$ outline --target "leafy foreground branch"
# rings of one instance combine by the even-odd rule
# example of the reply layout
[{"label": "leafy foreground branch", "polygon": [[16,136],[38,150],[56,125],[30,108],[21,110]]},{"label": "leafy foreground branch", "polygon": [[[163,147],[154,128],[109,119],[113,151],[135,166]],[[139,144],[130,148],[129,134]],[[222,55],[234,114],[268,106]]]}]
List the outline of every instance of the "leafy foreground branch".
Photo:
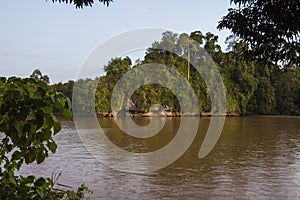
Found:
[{"label": "leafy foreground branch", "polygon": [[25,177],[21,175],[15,175],[15,173],[24,163],[29,164],[35,162],[38,164],[42,163],[49,154],[49,152],[56,153],[57,146],[52,137],[61,130],[61,124],[53,114],[54,110],[58,112],[65,118],[69,119],[72,117],[71,110],[71,102],[62,93],[56,92],[49,87],[45,82],[32,78],[20,78],[12,77],[8,79],[4,78],[0,78],[0,136],[1,140],[0,147],[0,199],[83,199],[86,192],[91,192],[86,186],[82,185],[76,191],[55,189],[56,180],[53,178],[38,178],[32,175]]}]

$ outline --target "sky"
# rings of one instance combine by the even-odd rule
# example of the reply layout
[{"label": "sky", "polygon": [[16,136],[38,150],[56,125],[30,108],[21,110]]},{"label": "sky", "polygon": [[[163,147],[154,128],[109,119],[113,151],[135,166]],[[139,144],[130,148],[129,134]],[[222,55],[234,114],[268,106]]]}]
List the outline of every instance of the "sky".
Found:
[{"label": "sky", "polygon": [[1,1],[0,12],[0,76],[14,76],[27,77],[37,68],[50,77],[51,83],[62,82],[75,79],[77,73],[87,57],[98,46],[112,37],[121,33],[137,29],[155,27],[174,31],[178,33],[184,32],[189,33],[199,29],[202,33],[211,32],[219,36],[219,43],[224,51],[226,48],[225,39],[231,33],[226,30],[220,31],[216,29],[218,22],[227,12],[227,9],[230,7],[229,0],[194,0],[190,1],[168,0],[116,0],[107,7],[97,1],[92,7],[87,7],[83,9],[76,9],[73,5],[60,3],[54,3],[50,0],[21,0],[7,1]]}]

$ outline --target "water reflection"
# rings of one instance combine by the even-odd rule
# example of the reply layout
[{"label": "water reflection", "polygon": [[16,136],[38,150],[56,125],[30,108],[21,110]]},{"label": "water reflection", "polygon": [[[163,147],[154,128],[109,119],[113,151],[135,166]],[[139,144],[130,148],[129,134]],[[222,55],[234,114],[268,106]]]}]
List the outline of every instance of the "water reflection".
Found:
[{"label": "water reflection", "polygon": [[[201,119],[199,130],[194,142],[181,158],[169,166],[158,171],[144,175],[123,173],[107,167],[96,160],[83,146],[72,123],[63,121],[64,129],[54,137],[58,144],[58,152],[45,161],[42,165],[22,168],[22,173],[29,172],[38,175],[51,176],[51,172],[64,170],[59,183],[75,186],[84,183],[94,190],[93,199],[103,198],[108,199],[227,199],[274,199],[296,199],[300,197],[300,118],[259,117],[227,118],[224,129],[216,147],[203,159],[198,158],[199,149],[202,143],[210,120],[206,118]],[[140,141],[127,139],[122,133],[107,133],[108,137],[122,147],[133,150],[143,147],[147,151],[161,147],[173,138],[180,122],[179,118],[168,118],[165,125],[164,132],[148,140],[144,139]],[[106,128],[116,128],[115,124],[111,119],[103,118],[99,122]],[[137,124],[149,123],[147,118],[138,118]],[[136,160],[131,160],[132,168]]]}]

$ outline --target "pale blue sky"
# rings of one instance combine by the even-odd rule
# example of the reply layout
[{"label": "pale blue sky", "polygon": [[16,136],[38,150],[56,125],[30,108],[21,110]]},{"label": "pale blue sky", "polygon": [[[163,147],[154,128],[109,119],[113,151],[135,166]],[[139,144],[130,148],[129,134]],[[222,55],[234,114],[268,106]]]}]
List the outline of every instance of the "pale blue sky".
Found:
[{"label": "pale blue sky", "polygon": [[150,27],[156,27],[189,33],[196,30],[200,30],[204,33],[209,31],[219,35],[219,42],[224,50],[226,46],[224,43],[225,39],[230,33],[227,31],[218,31],[216,28],[218,21],[226,14],[229,7],[229,0],[194,0],[190,1],[168,0],[116,0],[108,7],[104,6],[96,1],[95,5],[91,8],[75,9],[73,5],[68,5],[56,3],[53,4],[51,0],[16,0],[10,1],[6,0],[1,2],[0,11],[0,76],[19,76],[24,77],[29,76],[34,69],[39,68],[43,73],[48,75],[52,82],[65,81],[71,79],[75,79],[76,73],[85,59],[95,47],[111,37],[120,33],[134,29]]}]

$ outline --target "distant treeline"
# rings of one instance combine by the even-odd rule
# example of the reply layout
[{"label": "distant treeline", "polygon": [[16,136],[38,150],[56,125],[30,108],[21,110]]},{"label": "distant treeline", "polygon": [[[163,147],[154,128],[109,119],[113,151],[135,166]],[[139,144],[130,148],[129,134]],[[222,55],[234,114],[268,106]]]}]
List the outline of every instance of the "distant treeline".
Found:
[{"label": "distant treeline", "polygon": [[[197,41],[201,48],[205,49],[211,56],[219,70],[226,88],[227,108],[227,113],[252,114],[269,114],[292,115],[300,115],[300,67],[283,68],[276,64],[261,64],[257,61],[244,59],[242,54],[244,46],[243,42],[237,40],[233,37],[227,38],[228,51],[223,52],[218,44],[218,36],[211,33],[202,34],[199,30],[188,34],[184,33],[179,35],[169,32],[164,32],[161,41],[153,43],[147,51],[143,60],[140,60],[133,64],[129,57],[121,58],[114,58],[104,67],[106,75],[96,78],[98,82],[95,93],[95,108],[91,108],[85,103],[93,88],[95,80],[88,79],[84,80],[79,80],[76,85],[80,85],[82,89],[82,94],[77,101],[83,110],[89,111],[95,109],[97,113],[105,113],[111,111],[111,97],[113,89],[118,80],[127,72],[137,66],[148,63],[158,63],[166,65],[181,73],[184,77],[188,79],[198,98],[200,112],[210,112],[210,95],[205,83],[200,75],[192,65],[188,61],[195,53],[196,49],[193,43],[189,43],[188,36]],[[160,104],[175,112],[180,111],[180,106],[175,96],[169,89],[156,84],[147,84],[136,90],[130,99],[130,106],[133,112],[148,112],[150,106],[154,104]],[[72,89],[75,81],[69,81],[66,83],[59,83],[52,85],[54,89],[63,93],[72,100]],[[165,49],[166,45],[172,52],[159,50],[161,48]]]}]

